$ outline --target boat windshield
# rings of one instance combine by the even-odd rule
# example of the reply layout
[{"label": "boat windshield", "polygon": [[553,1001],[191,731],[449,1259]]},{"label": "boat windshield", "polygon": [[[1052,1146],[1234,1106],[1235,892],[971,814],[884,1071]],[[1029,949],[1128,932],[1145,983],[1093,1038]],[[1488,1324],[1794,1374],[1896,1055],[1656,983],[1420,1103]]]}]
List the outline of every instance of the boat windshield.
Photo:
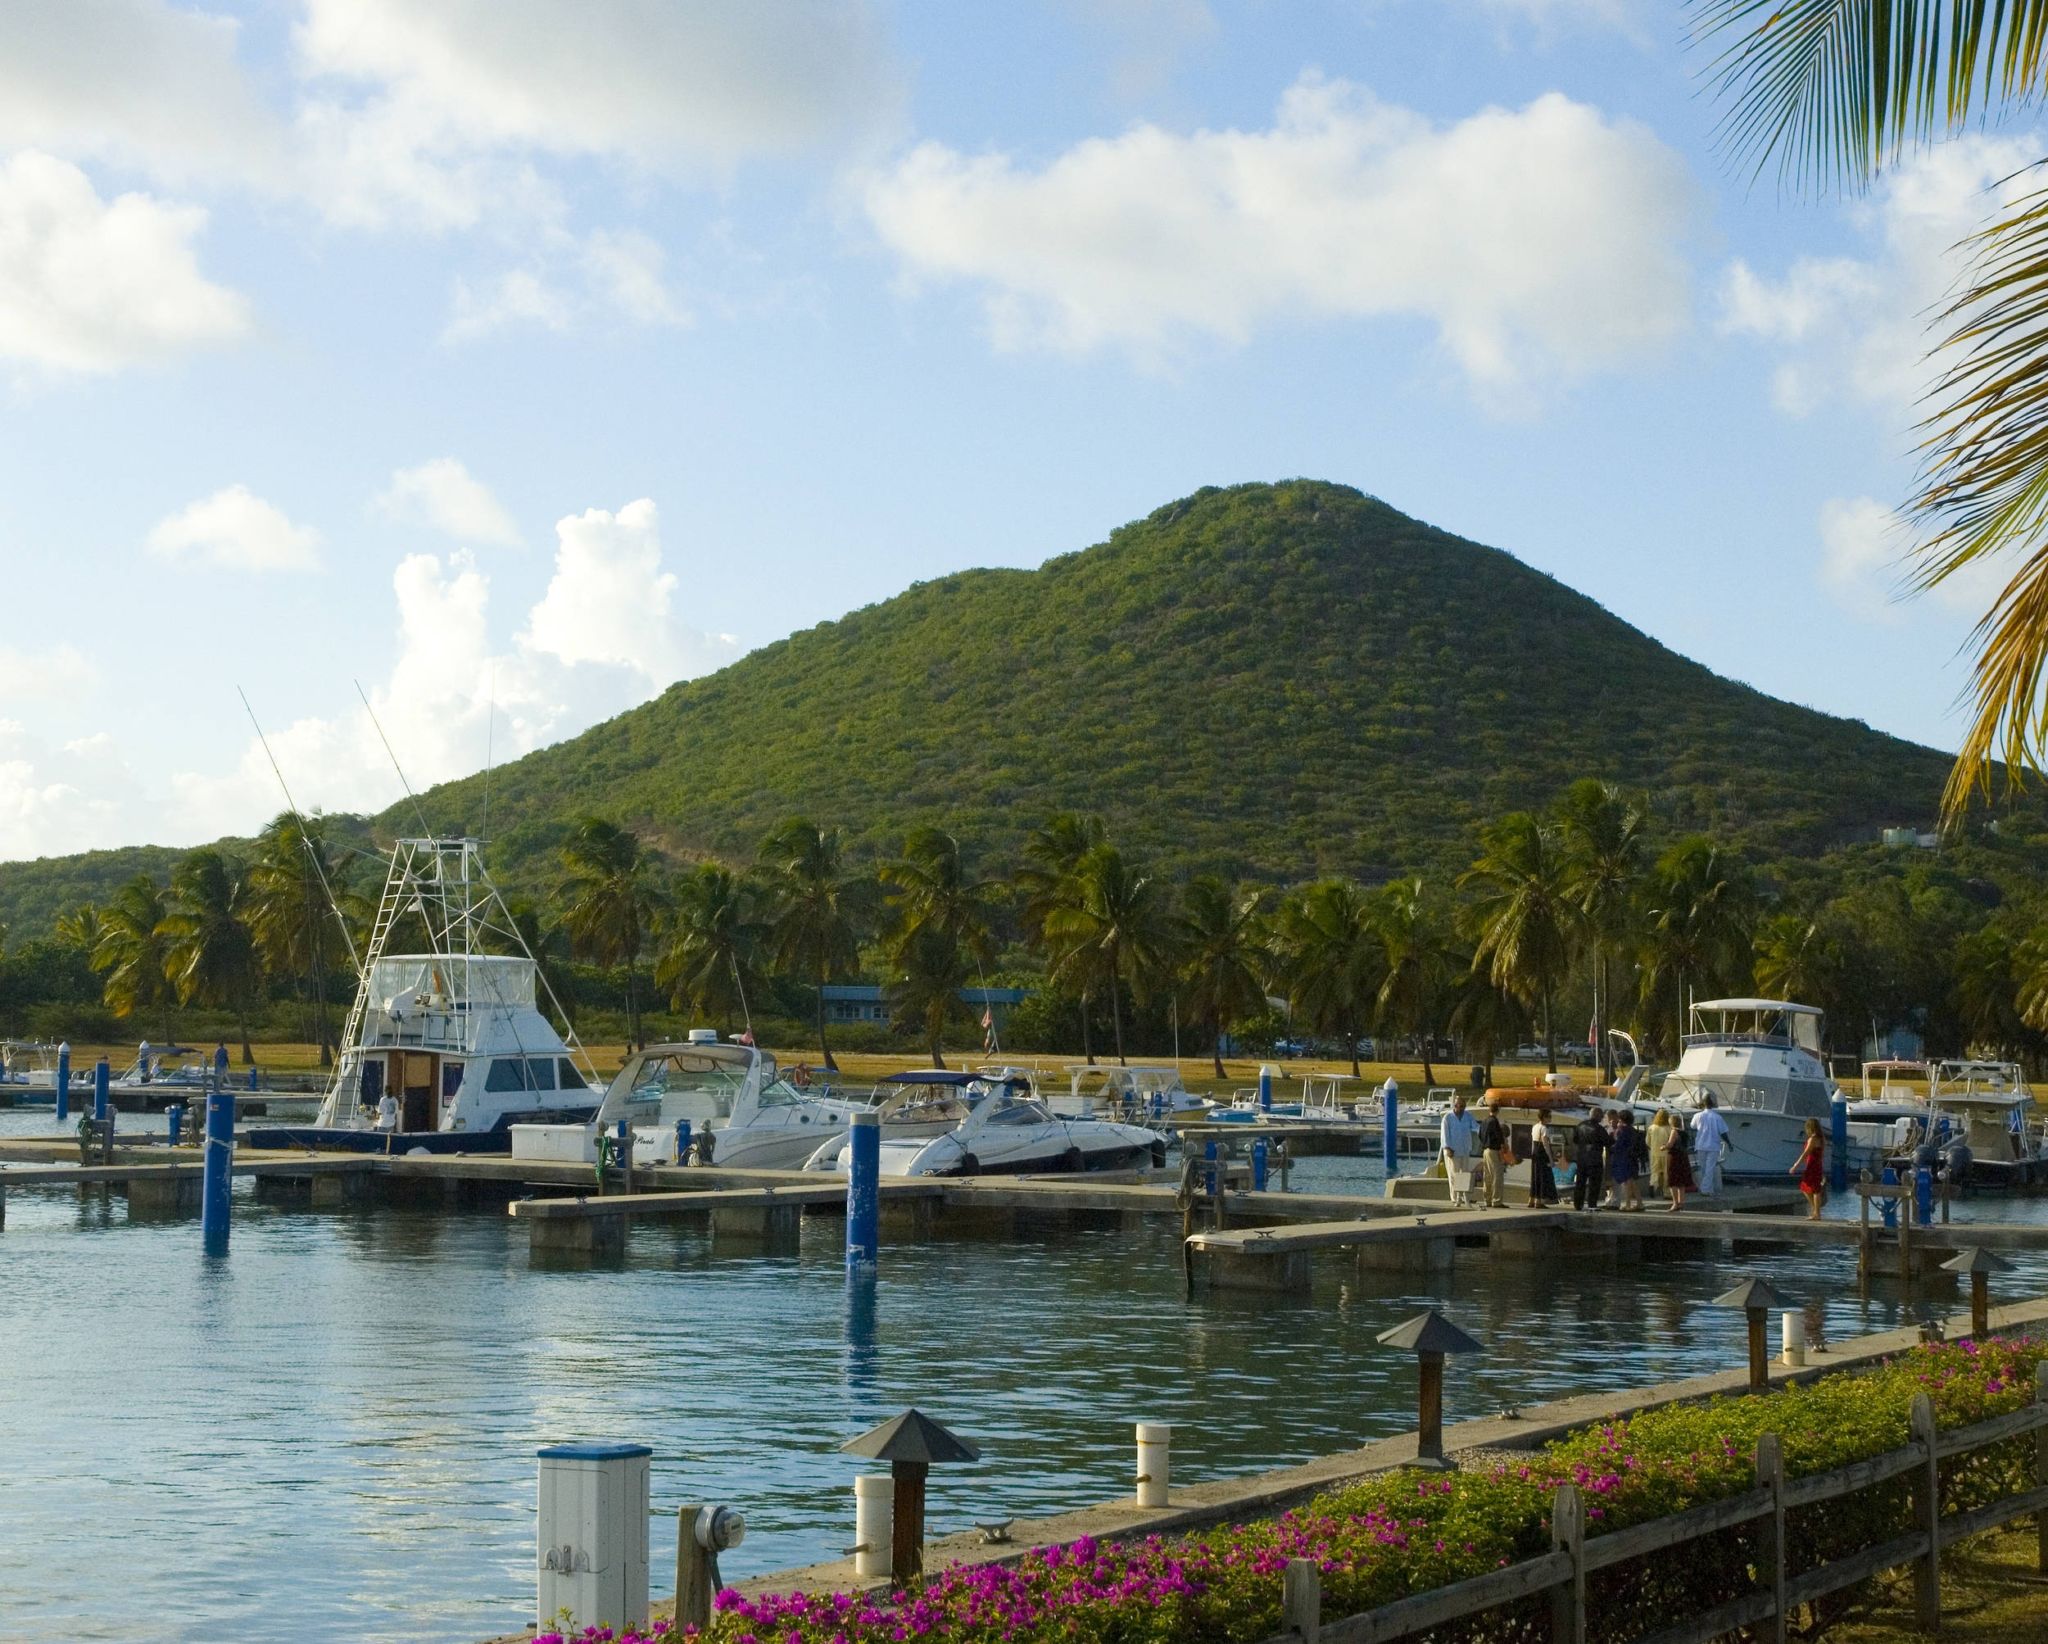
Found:
[{"label": "boat windshield", "polygon": [[1701,1002],[1693,1007],[1693,1032],[1684,1036],[1683,1046],[1755,1045],[1802,1049],[1819,1058],[1822,1051],[1822,1015],[1809,1007],[1757,1000]]},{"label": "boat windshield", "polygon": [[748,1066],[745,1060],[729,1060],[686,1051],[644,1056],[624,1099],[633,1105],[660,1104],[666,1116],[672,1108],[676,1116],[697,1119],[729,1118],[747,1083]]}]

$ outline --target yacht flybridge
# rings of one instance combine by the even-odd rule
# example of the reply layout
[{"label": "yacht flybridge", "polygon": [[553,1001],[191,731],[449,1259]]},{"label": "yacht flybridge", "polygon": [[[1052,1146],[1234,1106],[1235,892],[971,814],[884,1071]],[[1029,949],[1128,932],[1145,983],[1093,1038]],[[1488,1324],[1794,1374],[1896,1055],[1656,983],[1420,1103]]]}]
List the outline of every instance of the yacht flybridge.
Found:
[{"label": "yacht flybridge", "polygon": [[592,1064],[572,1034],[565,1040],[538,1009],[539,968],[481,860],[478,840],[407,837],[394,845],[333,1079],[314,1125],[252,1130],[251,1145],[430,1153],[507,1151],[514,1122],[587,1120],[597,1104]]}]

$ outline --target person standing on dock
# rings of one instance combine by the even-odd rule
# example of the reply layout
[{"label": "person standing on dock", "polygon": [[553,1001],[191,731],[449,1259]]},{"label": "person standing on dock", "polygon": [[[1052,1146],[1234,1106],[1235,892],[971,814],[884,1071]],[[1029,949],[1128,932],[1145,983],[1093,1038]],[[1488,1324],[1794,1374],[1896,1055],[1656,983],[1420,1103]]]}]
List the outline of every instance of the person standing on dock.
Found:
[{"label": "person standing on dock", "polygon": [[1686,1192],[1694,1186],[1690,1157],[1690,1140],[1686,1125],[1675,1122],[1670,1126],[1667,1179],[1670,1196],[1669,1211],[1676,1212],[1682,1207]]},{"label": "person standing on dock", "polygon": [[1481,1129],[1481,1143],[1483,1150],[1484,1184],[1487,1208],[1507,1208],[1504,1193],[1504,1179],[1511,1152],[1512,1134],[1500,1117],[1497,1109],[1490,1109]]},{"label": "person standing on dock", "polygon": [[1806,1123],[1806,1131],[1802,1153],[1787,1174],[1797,1174],[1799,1189],[1809,1200],[1809,1220],[1820,1220],[1825,1191],[1825,1139],[1818,1119],[1809,1118]]},{"label": "person standing on dock", "polygon": [[1467,1111],[1465,1095],[1460,1093],[1453,1098],[1451,1110],[1444,1115],[1440,1127],[1440,1152],[1450,1190],[1450,1203],[1455,1207],[1470,1207],[1469,1191],[1478,1129],[1476,1118]]},{"label": "person standing on dock", "polygon": [[1668,1112],[1660,1108],[1656,1112],[1645,1133],[1651,1190],[1654,1194],[1663,1195],[1668,1191],[1669,1149],[1673,1131],[1672,1121]]},{"label": "person standing on dock", "polygon": [[1540,1110],[1530,1128],[1530,1180],[1528,1202],[1529,1208],[1543,1208],[1555,1205],[1559,1201],[1551,1157],[1549,1129]]},{"label": "person standing on dock", "polygon": [[224,1039],[218,1042],[213,1057],[213,1066],[217,1085],[224,1088],[226,1084],[230,1059]]},{"label": "person standing on dock", "polygon": [[1704,1098],[1704,1105],[1692,1121],[1694,1157],[1697,1163],[1698,1190],[1703,1194],[1718,1194],[1722,1186],[1722,1162],[1729,1134],[1726,1122],[1718,1112],[1715,1097],[1709,1092]]},{"label": "person standing on dock", "polygon": [[1601,1207],[1605,1153],[1609,1145],[1609,1136],[1597,1113],[1589,1112],[1574,1129],[1575,1171],[1573,1203],[1575,1210],[1597,1212]]},{"label": "person standing on dock", "polygon": [[1635,1128],[1631,1114],[1623,1111],[1618,1117],[1610,1149],[1610,1175],[1613,1183],[1617,1210],[1638,1212],[1642,1210],[1643,1143],[1641,1133]]}]

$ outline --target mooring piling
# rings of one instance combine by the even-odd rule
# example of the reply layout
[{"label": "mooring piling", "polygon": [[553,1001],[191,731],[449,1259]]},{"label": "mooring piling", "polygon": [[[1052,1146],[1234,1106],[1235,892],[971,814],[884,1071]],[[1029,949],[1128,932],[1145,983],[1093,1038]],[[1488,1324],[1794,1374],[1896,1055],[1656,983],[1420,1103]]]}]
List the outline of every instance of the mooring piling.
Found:
[{"label": "mooring piling", "polygon": [[1845,1094],[1838,1090],[1831,1101],[1830,1178],[1830,1190],[1837,1195],[1845,1193],[1848,1187],[1849,1119],[1848,1102]]},{"label": "mooring piling", "polygon": [[867,1111],[853,1115],[847,1149],[849,1167],[846,1194],[846,1264],[849,1275],[872,1275],[878,1270],[879,1246],[880,1179],[879,1162],[880,1118],[877,1112]]},{"label": "mooring piling", "polygon": [[94,1088],[93,1117],[96,1122],[103,1122],[108,1118],[111,1100],[111,1071],[108,1059],[104,1055],[97,1060],[94,1070]]},{"label": "mooring piling", "polygon": [[217,1081],[207,1095],[202,1180],[202,1231],[204,1252],[210,1256],[224,1256],[228,1251],[236,1101],[235,1093]]},{"label": "mooring piling", "polygon": [[181,1145],[185,1108],[183,1103],[171,1103],[165,1110],[167,1129],[167,1145],[174,1149]]},{"label": "mooring piling", "polygon": [[1271,1064],[1261,1064],[1258,1074],[1257,1087],[1257,1101],[1261,1112],[1269,1112],[1272,1106],[1273,1070]]},{"label": "mooring piling", "polygon": [[1398,1086],[1390,1076],[1382,1088],[1382,1158],[1385,1174],[1390,1179],[1399,1172],[1399,1099]]},{"label": "mooring piling", "polygon": [[58,1047],[55,1075],[55,1117],[58,1124],[63,1124],[69,1117],[71,1054],[68,1042],[63,1042]]},{"label": "mooring piling", "polygon": [[1254,1140],[1252,1148],[1252,1186],[1254,1191],[1261,1192],[1267,1191],[1269,1150],[1267,1140],[1261,1137]]},{"label": "mooring piling", "polygon": [[1170,1495],[1171,1424],[1139,1423],[1135,1427],[1137,1460],[1136,1485],[1137,1506],[1148,1508],[1162,1508],[1169,1505]]}]

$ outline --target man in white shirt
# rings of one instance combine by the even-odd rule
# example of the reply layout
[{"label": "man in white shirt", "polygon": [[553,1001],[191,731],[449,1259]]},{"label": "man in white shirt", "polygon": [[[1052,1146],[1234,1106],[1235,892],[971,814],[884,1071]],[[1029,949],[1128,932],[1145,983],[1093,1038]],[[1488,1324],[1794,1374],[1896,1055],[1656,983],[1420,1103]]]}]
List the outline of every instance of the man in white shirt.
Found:
[{"label": "man in white shirt", "polygon": [[1451,1190],[1450,1202],[1454,1206],[1468,1207],[1473,1155],[1478,1131],[1477,1119],[1467,1111],[1465,1096],[1461,1093],[1453,1098],[1452,1108],[1442,1119],[1440,1127],[1440,1153]]},{"label": "man in white shirt", "polygon": [[399,1104],[394,1094],[387,1090],[380,1099],[374,1126],[378,1132],[395,1133],[398,1127],[399,1117]]},{"label": "man in white shirt", "polygon": [[1713,1095],[1707,1094],[1704,1105],[1691,1122],[1694,1135],[1694,1155],[1697,1166],[1697,1191],[1703,1194],[1718,1194],[1722,1185],[1722,1162],[1727,1146],[1729,1134],[1726,1122],[1717,1110]]}]

